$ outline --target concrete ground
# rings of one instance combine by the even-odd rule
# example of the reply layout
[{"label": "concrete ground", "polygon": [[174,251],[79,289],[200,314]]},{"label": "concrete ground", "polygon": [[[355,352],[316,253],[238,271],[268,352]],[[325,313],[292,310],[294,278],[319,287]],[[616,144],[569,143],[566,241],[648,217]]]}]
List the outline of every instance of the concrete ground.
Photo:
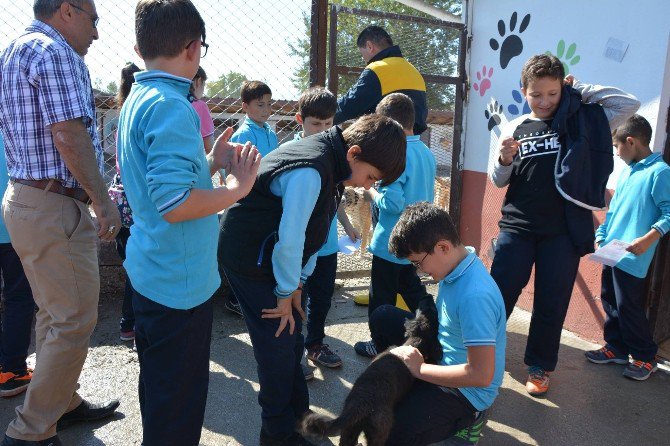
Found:
[{"label": "concrete ground", "polygon": [[[558,371],[552,375],[551,390],[546,398],[536,399],[526,394],[524,386],[526,377],[523,357],[530,314],[517,309],[508,323],[508,343],[505,379],[481,441],[481,446],[528,445],[670,445],[670,371],[666,366],[645,382],[635,382],[621,377],[622,366],[589,364],[583,357],[583,351],[595,346],[568,332],[563,333]],[[82,396],[96,402],[117,397],[122,403],[115,417],[108,421],[74,426],[59,435],[65,445],[90,446],[102,445],[119,446],[139,445],[141,441],[141,425],[136,386],[139,365],[130,343],[118,342],[117,320],[120,309],[120,295],[101,298],[99,322],[91,341],[91,347],[80,382]],[[257,404],[256,368],[244,321],[224,312],[217,304],[213,328],[209,394],[201,445],[256,445],[260,426],[260,410]],[[369,361],[356,355],[352,347],[356,341],[368,339],[366,308],[353,305],[353,295],[365,291],[368,283],[363,280],[348,280],[333,298],[333,305],[326,330],[330,346],[343,357],[344,365],[341,369],[316,369],[314,380],[309,383],[311,406],[318,411],[336,415],[350,387]],[[13,418],[13,408],[22,402],[22,396],[0,400],[0,430]],[[337,444],[337,438],[333,438],[321,445]]]}]

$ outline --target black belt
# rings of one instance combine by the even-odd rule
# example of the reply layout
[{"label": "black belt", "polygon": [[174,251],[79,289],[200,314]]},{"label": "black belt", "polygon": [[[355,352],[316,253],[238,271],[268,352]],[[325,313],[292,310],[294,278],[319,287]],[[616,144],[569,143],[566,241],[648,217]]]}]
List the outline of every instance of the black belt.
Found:
[{"label": "black belt", "polygon": [[71,188],[63,186],[59,180],[46,179],[38,180],[19,179],[11,178],[10,182],[17,183],[59,194],[78,200],[86,204],[90,204],[91,201],[86,191],[81,188]]}]

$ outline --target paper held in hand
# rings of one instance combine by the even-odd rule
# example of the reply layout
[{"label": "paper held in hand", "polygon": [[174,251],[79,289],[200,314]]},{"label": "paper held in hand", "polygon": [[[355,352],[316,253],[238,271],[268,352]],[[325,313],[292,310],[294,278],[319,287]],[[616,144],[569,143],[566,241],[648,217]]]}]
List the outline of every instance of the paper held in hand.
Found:
[{"label": "paper held in hand", "polygon": [[614,239],[608,244],[597,249],[589,258],[591,260],[612,267],[616,265],[628,252],[626,249],[631,245],[629,243]]},{"label": "paper held in hand", "polygon": [[339,251],[347,255],[353,254],[356,250],[360,248],[361,244],[361,239],[357,239],[354,243],[348,235],[344,235],[338,239]]}]

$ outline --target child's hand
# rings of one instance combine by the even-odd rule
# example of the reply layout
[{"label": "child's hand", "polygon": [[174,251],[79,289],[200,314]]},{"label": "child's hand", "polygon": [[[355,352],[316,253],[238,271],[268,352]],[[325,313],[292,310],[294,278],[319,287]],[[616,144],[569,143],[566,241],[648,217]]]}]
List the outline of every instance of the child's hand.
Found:
[{"label": "child's hand", "polygon": [[514,158],[518,152],[520,145],[521,144],[512,137],[507,137],[501,141],[499,152],[500,150],[499,160],[500,164],[504,166],[508,166],[512,163]]},{"label": "child's hand", "polygon": [[628,248],[626,248],[627,251],[632,253],[637,256],[638,256],[646,252],[654,241],[650,237],[643,236],[633,240]]},{"label": "child's hand", "polygon": [[288,323],[289,327],[289,334],[293,334],[295,326],[295,321],[293,315],[293,309],[297,310],[303,321],[307,318],[306,317],[301,304],[301,289],[297,289],[287,298],[277,299],[277,307],[273,309],[263,309],[261,317],[264,318],[281,318],[277,332],[275,333],[275,337],[279,337],[281,333]]},{"label": "child's hand", "polygon": [[226,179],[227,189],[232,190],[236,189],[239,193],[241,198],[247,195],[250,191],[255,181],[261,158],[260,154],[256,148],[247,143],[240,151],[235,150],[228,170],[229,174]]},{"label": "child's hand", "polygon": [[349,227],[351,228],[345,228],[345,231],[347,235],[348,235],[352,242],[356,242],[356,241],[361,239],[361,235],[359,231],[358,231],[353,227]]},{"label": "child's hand", "polygon": [[213,158],[215,170],[224,169],[228,171],[230,168],[230,164],[233,159],[235,151],[240,151],[243,146],[241,144],[228,142],[233,133],[233,127],[228,127],[217,139],[212,148],[211,155]]},{"label": "child's hand", "polygon": [[419,350],[414,347],[410,346],[399,346],[388,351],[393,354],[403,360],[403,361],[407,366],[414,377],[419,377],[421,365],[424,363],[424,359],[422,355]]},{"label": "child's hand", "polygon": [[564,80],[564,85],[573,86],[575,81],[576,81],[575,77],[572,75],[567,75]]}]

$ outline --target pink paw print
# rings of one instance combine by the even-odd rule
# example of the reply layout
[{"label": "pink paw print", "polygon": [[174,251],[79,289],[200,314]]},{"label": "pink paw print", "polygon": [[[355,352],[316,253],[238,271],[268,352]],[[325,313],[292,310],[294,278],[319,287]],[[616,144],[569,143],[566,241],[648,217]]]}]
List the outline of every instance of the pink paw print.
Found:
[{"label": "pink paw print", "polygon": [[486,66],[484,66],[481,72],[478,71],[476,75],[478,82],[475,82],[473,86],[475,91],[479,91],[480,96],[484,96],[486,92],[492,85],[490,79],[493,73],[493,67],[490,67],[488,71]]}]

